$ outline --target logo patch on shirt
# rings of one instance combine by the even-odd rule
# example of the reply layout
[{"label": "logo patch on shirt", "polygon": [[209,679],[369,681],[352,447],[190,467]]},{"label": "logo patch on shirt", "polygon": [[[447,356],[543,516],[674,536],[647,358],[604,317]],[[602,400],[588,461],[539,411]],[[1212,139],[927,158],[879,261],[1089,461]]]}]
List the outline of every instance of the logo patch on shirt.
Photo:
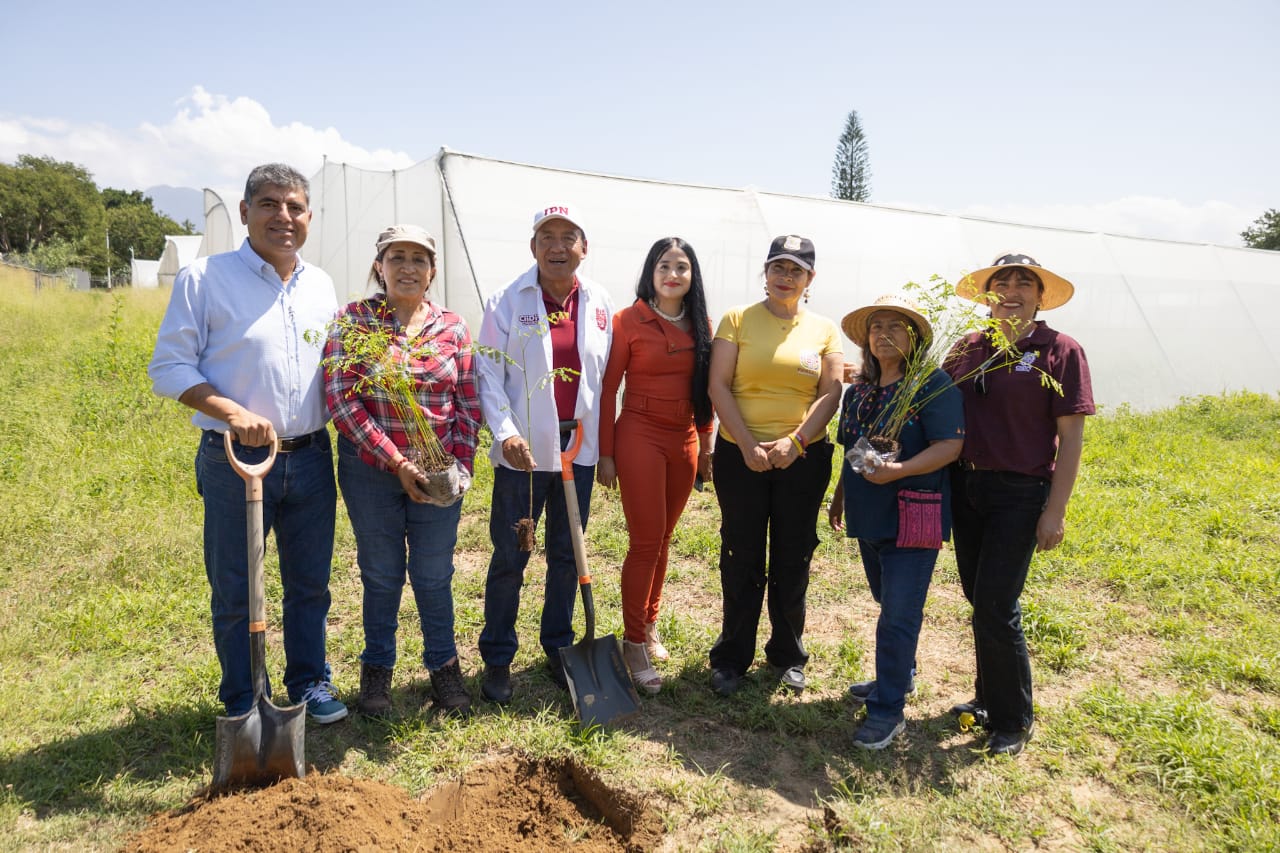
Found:
[{"label": "logo patch on shirt", "polygon": [[527,314],[525,315],[520,315],[518,319],[519,323],[524,326],[534,326],[538,325],[539,317],[537,314]]},{"label": "logo patch on shirt", "polygon": [[818,374],[821,363],[821,356],[818,352],[809,350],[799,352],[799,360],[800,368],[797,372],[808,374]]},{"label": "logo patch on shirt", "polygon": [[596,323],[599,330],[606,330],[608,319],[606,311],[602,308],[596,308],[595,315]]},{"label": "logo patch on shirt", "polygon": [[1039,351],[1031,351],[1023,354],[1020,360],[1014,369],[1015,372],[1024,373],[1032,371],[1032,366],[1039,355]]}]

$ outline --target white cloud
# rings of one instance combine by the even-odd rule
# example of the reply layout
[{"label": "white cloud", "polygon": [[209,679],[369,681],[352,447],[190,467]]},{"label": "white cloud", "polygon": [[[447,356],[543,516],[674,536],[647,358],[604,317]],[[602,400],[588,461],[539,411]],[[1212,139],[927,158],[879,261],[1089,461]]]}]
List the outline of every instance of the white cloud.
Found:
[{"label": "white cloud", "polygon": [[1143,196],[1129,196],[1117,200],[1088,204],[1027,205],[1023,204],[975,204],[945,212],[1025,224],[1042,225],[1134,236],[1234,246],[1243,244],[1238,234],[1260,214],[1260,210],[1242,208],[1228,202],[1210,201],[1195,206],[1174,199]]},{"label": "white cloud", "polygon": [[146,123],[127,131],[100,124],[73,124],[56,118],[0,115],[0,161],[12,162],[19,154],[33,154],[80,163],[92,172],[98,185],[131,189],[163,184],[198,187],[239,188],[251,167],[266,161],[284,161],[310,176],[320,169],[324,157],[372,169],[404,168],[417,161],[406,152],[385,149],[369,150],[345,141],[334,127],[320,129],[296,122],[278,126],[261,104],[247,97],[232,98],[210,93],[198,86],[178,102],[176,115],[163,124]]}]

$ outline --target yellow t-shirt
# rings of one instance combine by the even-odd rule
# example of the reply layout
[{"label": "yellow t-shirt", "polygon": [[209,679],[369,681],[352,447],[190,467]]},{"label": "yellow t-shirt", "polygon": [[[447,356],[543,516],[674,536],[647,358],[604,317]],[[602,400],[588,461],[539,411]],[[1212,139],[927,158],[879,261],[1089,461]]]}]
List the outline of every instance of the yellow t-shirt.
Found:
[{"label": "yellow t-shirt", "polygon": [[[738,355],[731,390],[748,429],[757,441],[770,441],[789,434],[801,423],[807,410],[816,397],[822,362],[824,355],[843,352],[839,330],[831,320],[804,310],[793,320],[782,320],[773,315],[762,302],[730,309],[720,321],[715,337],[738,345]],[[722,426],[720,434],[728,440],[733,440]]]}]

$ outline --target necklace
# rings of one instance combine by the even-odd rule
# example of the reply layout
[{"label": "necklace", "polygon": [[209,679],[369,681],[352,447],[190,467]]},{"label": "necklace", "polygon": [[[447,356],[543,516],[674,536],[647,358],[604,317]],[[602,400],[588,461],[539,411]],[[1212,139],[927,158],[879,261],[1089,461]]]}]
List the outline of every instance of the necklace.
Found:
[{"label": "necklace", "polygon": [[680,309],[677,313],[673,315],[665,313],[658,307],[656,299],[650,299],[649,304],[652,310],[662,318],[672,323],[677,323],[686,317],[686,306],[682,301]]}]

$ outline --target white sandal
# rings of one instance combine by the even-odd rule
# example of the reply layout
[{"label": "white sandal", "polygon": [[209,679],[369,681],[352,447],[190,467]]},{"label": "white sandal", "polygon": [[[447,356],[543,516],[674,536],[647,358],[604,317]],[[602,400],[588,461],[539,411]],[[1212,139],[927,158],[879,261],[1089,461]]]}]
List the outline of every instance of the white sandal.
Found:
[{"label": "white sandal", "polygon": [[634,684],[639,689],[649,695],[655,695],[662,689],[662,676],[652,667],[645,644],[623,640],[623,656]]},{"label": "white sandal", "polygon": [[662,662],[669,660],[670,656],[668,651],[662,643],[658,631],[656,622],[645,624],[645,646],[650,658],[657,661]]}]

